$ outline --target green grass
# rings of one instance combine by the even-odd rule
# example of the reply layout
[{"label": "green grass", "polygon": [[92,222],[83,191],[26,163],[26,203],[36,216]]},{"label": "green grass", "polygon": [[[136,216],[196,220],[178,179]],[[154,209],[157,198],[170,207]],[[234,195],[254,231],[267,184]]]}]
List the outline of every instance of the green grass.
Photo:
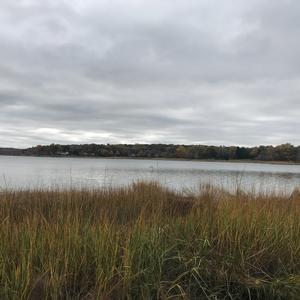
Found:
[{"label": "green grass", "polygon": [[256,195],[238,190],[232,194],[208,185],[202,187],[199,193],[190,195],[172,192],[154,183],[139,182],[127,188],[94,190],[4,191],[0,193],[0,299],[205,299],[300,299],[300,194],[295,192],[290,196],[272,194]]}]

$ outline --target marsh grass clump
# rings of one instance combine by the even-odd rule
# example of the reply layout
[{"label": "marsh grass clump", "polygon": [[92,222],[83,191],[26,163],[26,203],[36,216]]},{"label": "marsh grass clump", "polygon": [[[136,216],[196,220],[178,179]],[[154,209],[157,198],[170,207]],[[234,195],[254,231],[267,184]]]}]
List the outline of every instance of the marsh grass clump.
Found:
[{"label": "marsh grass clump", "polygon": [[199,193],[187,194],[172,191],[155,183],[138,182],[127,187],[112,189],[50,190],[5,190],[0,193],[0,299],[174,299],[300,299],[300,192],[296,191],[290,195],[248,193],[238,190],[234,193],[225,192],[210,185],[202,186]]}]

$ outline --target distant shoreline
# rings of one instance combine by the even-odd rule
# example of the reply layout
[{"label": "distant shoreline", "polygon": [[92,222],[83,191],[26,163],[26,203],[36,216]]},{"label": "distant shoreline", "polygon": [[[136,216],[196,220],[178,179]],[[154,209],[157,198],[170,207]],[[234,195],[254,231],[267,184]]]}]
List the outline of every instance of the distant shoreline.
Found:
[{"label": "distant shoreline", "polygon": [[21,149],[13,148],[0,148],[0,155],[28,156],[45,157],[69,157],[92,158],[131,159],[143,159],[195,161],[220,162],[249,163],[275,164],[294,165],[300,164],[300,146],[295,146],[288,143],[275,146],[270,145],[264,146],[263,145],[251,147],[237,146],[233,146],[193,145],[165,144],[93,144],[52,144],[48,145],[39,145],[28,148]]},{"label": "distant shoreline", "polygon": [[31,157],[54,158],[73,158],[96,159],[117,159],[122,160],[126,159],[133,160],[150,160],[175,161],[206,162],[210,162],[233,163],[248,163],[259,164],[282,165],[300,165],[300,162],[288,161],[264,161],[260,160],[240,159],[231,159],[227,160],[217,159],[200,159],[178,158],[170,158],[156,157],[158,158],[152,157],[123,157],[109,156],[105,157],[99,156],[89,156],[69,155],[65,156],[59,155],[20,155],[4,154],[0,154],[0,156],[21,157]]}]

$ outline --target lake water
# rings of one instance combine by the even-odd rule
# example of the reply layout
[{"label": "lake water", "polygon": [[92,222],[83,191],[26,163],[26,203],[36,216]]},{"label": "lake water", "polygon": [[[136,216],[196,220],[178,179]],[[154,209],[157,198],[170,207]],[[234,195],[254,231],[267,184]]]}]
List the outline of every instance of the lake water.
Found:
[{"label": "lake water", "polygon": [[238,186],[248,190],[272,191],[276,190],[289,192],[294,188],[300,186],[300,165],[289,165],[250,163],[212,162],[195,161],[131,159],[87,158],[65,158],[0,156],[0,188],[28,188],[71,187],[85,187],[118,186],[126,185],[138,180],[155,180],[166,186],[179,190],[186,189],[196,191],[201,184],[208,182],[231,189]]}]

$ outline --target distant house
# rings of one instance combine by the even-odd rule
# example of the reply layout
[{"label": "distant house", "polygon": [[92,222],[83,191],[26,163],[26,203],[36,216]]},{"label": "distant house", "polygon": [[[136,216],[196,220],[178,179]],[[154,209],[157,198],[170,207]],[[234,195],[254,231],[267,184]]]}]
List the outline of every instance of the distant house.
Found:
[{"label": "distant house", "polygon": [[69,154],[68,150],[67,152],[56,152],[57,155],[65,156],[69,155]]}]

